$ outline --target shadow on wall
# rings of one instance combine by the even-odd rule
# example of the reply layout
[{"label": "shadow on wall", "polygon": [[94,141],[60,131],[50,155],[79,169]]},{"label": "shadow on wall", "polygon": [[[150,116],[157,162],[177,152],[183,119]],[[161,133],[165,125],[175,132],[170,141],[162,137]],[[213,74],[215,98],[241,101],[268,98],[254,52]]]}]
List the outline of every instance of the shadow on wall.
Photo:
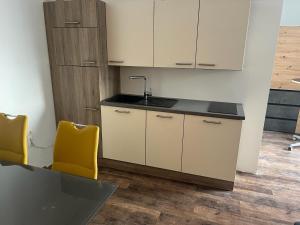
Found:
[{"label": "shadow on wall", "polygon": [[[5,3],[5,7],[0,7],[0,23],[2,31],[5,35],[0,36],[0,45],[1,49],[0,56],[0,83],[6,85],[2,85],[0,97],[0,111],[16,114],[25,114],[29,116],[29,130],[32,130],[34,140],[39,145],[46,146],[53,143],[55,131],[55,122],[53,102],[51,82],[44,21],[42,1],[32,0],[25,1],[21,0],[12,0]],[[48,155],[38,151],[45,151],[46,150],[31,149],[29,154],[30,164],[38,165],[40,161],[50,160]]]}]

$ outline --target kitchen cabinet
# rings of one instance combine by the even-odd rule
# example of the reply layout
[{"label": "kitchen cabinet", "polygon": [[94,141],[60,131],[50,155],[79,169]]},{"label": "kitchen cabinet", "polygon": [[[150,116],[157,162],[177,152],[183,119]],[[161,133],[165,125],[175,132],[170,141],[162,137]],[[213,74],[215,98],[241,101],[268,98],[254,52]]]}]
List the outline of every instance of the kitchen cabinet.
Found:
[{"label": "kitchen cabinet", "polygon": [[106,4],[107,30],[108,65],[117,66],[132,66],[153,67],[153,12],[154,3],[153,0],[105,0]]},{"label": "kitchen cabinet", "polygon": [[[101,102],[102,127],[103,157],[102,163],[103,167],[113,168],[136,173],[150,175],[180,181],[208,186],[228,190],[233,190],[241,131],[242,122],[245,118],[241,104],[236,104],[237,110],[237,115],[224,114],[220,114],[220,118],[215,118],[216,114],[206,111],[207,106],[207,102],[192,100],[178,100],[177,106],[168,110],[162,108],[161,112],[157,107],[147,106],[141,106],[133,104],[131,109],[130,102],[125,109],[119,102],[109,99]],[[135,109],[139,106],[142,109]]]},{"label": "kitchen cabinet", "polygon": [[153,67],[182,68],[219,69],[234,70],[241,70],[243,66],[245,47],[248,25],[248,21],[251,2],[249,0],[139,0],[106,0],[107,6],[107,26],[108,32],[107,36],[109,65],[122,66]]},{"label": "kitchen cabinet", "polygon": [[95,124],[100,125],[100,111],[99,104],[100,100],[99,87],[99,69],[92,67],[85,67],[63,66],[55,66],[53,69],[52,83],[54,96],[54,99],[56,103],[55,112],[56,110],[56,120],[59,121],[63,120],[72,121],[76,123],[83,124]]},{"label": "kitchen cabinet", "polygon": [[195,60],[197,36],[197,29],[199,5],[199,0],[155,0],[154,31],[154,67],[195,68]]},{"label": "kitchen cabinet", "polygon": [[183,153],[182,158],[182,172],[201,176],[214,178],[229,181],[234,181],[236,169],[236,164],[239,145],[242,121],[226,119],[197,116],[186,115],[185,119],[184,128]]},{"label": "kitchen cabinet", "polygon": [[250,7],[250,0],[200,0],[200,7],[198,31],[196,66],[198,68],[213,69],[241,70],[243,65],[245,47]]},{"label": "kitchen cabinet", "polygon": [[106,63],[103,58],[101,60],[99,52],[103,51],[99,48],[98,29],[96,28],[67,28],[69,29],[61,28],[53,28],[54,52],[54,58],[56,65],[91,66],[100,66]]},{"label": "kitchen cabinet", "polygon": [[[60,0],[56,1],[43,2],[50,65],[52,85],[56,118],[57,124],[61,120],[66,120],[82,124],[91,124],[100,125],[101,116],[99,105],[101,100],[112,96],[119,92],[120,84],[119,70],[115,68],[108,68],[107,61],[106,32],[106,22],[105,3],[98,0],[81,0],[63,1]],[[64,23],[76,21],[80,23]]]},{"label": "kitchen cabinet", "polygon": [[97,27],[98,23],[97,22],[97,9],[96,4],[97,4],[96,0],[57,0],[55,3],[55,9],[56,27]]},{"label": "kitchen cabinet", "polygon": [[102,124],[102,131],[103,153],[103,157],[109,159],[138,164],[145,165],[145,141],[146,119],[146,110],[141,110],[124,108],[101,106]]},{"label": "kitchen cabinet", "polygon": [[181,171],[182,144],[183,134],[183,127],[184,115],[180,114],[168,113],[159,112],[147,111],[146,149],[146,165],[148,166],[177,171]]}]

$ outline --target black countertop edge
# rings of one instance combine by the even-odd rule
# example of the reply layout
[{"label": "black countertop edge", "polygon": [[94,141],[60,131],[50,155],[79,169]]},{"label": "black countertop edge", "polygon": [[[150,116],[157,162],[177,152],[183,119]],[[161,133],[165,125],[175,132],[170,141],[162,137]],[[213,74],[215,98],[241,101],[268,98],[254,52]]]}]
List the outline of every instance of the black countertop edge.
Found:
[{"label": "black countertop edge", "polygon": [[[175,113],[182,114],[200,116],[205,116],[209,117],[229,119],[238,120],[245,120],[243,105],[239,103],[234,103],[237,107],[237,115],[217,113],[208,112],[207,110],[209,105],[212,101],[206,101],[196,100],[184,99],[172,98],[178,100],[178,101],[173,107],[169,108],[149,106],[124,103],[112,102],[108,102],[109,98],[100,102],[101,107],[102,106],[108,106],[126,108],[138,109],[145,110],[163,112]],[[169,99],[171,98],[166,98]]]}]

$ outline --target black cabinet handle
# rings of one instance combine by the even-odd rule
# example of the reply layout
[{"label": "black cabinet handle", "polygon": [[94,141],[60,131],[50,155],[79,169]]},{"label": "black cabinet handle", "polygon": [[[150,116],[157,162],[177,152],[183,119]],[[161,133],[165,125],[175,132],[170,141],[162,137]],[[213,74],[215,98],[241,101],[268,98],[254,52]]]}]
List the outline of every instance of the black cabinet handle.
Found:
[{"label": "black cabinet handle", "polygon": [[71,24],[76,25],[81,23],[78,21],[66,21],[63,23],[67,24]]},{"label": "black cabinet handle", "polygon": [[198,66],[204,66],[211,67],[215,67],[216,65],[217,64],[203,63],[199,63]]},{"label": "black cabinet handle", "polygon": [[166,116],[160,115],[156,115],[156,117],[164,119],[172,119],[174,117],[172,116]]},{"label": "black cabinet handle", "polygon": [[218,121],[213,121],[203,120],[204,123],[213,124],[217,125],[221,125],[223,123],[219,121],[217,122]]},{"label": "black cabinet handle", "polygon": [[192,63],[176,63],[176,65],[181,66],[190,66],[194,64]]},{"label": "black cabinet handle", "polygon": [[88,107],[83,108],[88,111],[98,111],[99,113],[100,109],[96,108]]},{"label": "black cabinet handle", "polygon": [[114,111],[118,113],[129,114],[130,112],[130,111],[116,110]]}]

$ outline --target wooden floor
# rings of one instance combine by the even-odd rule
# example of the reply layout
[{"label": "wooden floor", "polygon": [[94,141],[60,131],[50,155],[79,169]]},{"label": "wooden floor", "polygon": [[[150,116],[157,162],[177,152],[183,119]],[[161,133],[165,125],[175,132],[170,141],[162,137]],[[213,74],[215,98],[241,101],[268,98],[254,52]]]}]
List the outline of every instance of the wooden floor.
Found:
[{"label": "wooden floor", "polygon": [[192,185],[144,176],[135,175],[117,171],[104,171],[100,173],[101,180],[108,180],[119,184],[119,189],[109,201],[100,213],[95,217],[90,225],[97,225],[101,224],[112,225],[220,225],[273,225],[294,224],[295,220],[300,220],[300,150],[295,150],[292,152],[285,151],[290,141],[291,136],[284,134],[268,132],[264,134],[263,146],[260,154],[259,167],[256,175],[241,173],[237,174],[236,184],[233,192],[227,192],[214,190],[210,190]]}]

